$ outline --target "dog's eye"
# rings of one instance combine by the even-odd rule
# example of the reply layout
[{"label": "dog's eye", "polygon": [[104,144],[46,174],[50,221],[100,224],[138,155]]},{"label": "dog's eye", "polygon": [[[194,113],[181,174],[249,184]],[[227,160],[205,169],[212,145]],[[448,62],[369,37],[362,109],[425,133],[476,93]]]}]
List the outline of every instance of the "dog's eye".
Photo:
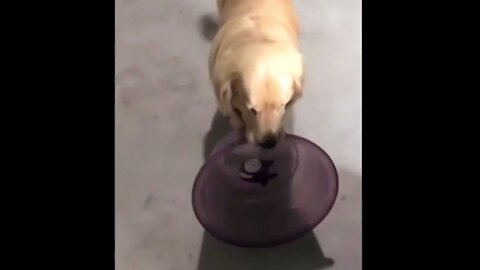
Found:
[{"label": "dog's eye", "polygon": [[250,109],[250,111],[251,111],[253,115],[257,115],[257,111],[254,109]]}]

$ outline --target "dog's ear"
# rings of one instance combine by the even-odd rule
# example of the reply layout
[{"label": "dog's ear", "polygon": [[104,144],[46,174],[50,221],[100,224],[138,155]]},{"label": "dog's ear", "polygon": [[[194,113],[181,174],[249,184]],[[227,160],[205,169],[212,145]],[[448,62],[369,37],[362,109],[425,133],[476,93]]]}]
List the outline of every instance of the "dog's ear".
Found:
[{"label": "dog's ear", "polygon": [[294,79],[293,85],[293,89],[294,91],[293,96],[297,99],[303,96],[303,91],[304,77],[303,72],[301,75],[297,76],[298,77]]},{"label": "dog's ear", "polygon": [[241,84],[241,77],[237,74],[233,74],[230,79],[224,82],[219,86],[220,88],[218,92],[219,110],[223,115],[231,115],[233,111],[232,104],[232,98],[237,95],[240,90]]},{"label": "dog's ear", "polygon": [[293,92],[292,97],[288,103],[287,102],[287,107],[291,106],[293,104],[299,99],[302,97],[303,93],[304,75],[303,62],[303,58],[299,53],[299,62],[298,66],[294,69],[293,74],[293,86],[292,84]]}]

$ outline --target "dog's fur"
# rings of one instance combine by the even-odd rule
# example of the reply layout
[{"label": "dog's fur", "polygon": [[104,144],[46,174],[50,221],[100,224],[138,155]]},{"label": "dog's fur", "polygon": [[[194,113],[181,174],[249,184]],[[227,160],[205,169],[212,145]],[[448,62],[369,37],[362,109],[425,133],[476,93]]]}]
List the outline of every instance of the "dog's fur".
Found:
[{"label": "dog's fur", "polygon": [[210,77],[215,90],[219,111],[230,118],[230,122],[235,129],[244,131],[248,141],[261,145],[268,140],[274,140],[273,145],[283,132],[283,118],[286,109],[300,97],[303,90],[303,59],[298,49],[299,29],[297,18],[291,0],[217,0],[217,6],[219,14],[219,30],[214,39],[209,59],[209,65]]}]

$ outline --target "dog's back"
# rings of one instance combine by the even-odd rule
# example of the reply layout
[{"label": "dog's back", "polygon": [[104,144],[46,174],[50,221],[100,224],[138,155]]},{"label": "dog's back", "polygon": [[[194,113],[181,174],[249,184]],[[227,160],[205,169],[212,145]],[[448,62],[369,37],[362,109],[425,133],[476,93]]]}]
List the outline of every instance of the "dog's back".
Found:
[{"label": "dog's back", "polygon": [[[219,13],[219,30],[213,41],[209,62],[210,74],[215,73],[213,69],[219,55],[228,50],[232,51],[236,51],[235,55],[239,56],[240,51],[259,44],[271,43],[282,44],[286,46],[290,46],[295,50],[298,46],[298,21],[291,0],[217,0],[217,5]],[[214,83],[215,79],[211,78]]]},{"label": "dog's back", "polygon": [[249,18],[258,24],[268,25],[270,21],[271,26],[274,24],[281,25],[286,28],[292,34],[298,42],[298,35],[299,29],[298,20],[291,0],[217,0],[217,5],[219,16],[219,26],[221,27],[230,20],[241,18]]}]

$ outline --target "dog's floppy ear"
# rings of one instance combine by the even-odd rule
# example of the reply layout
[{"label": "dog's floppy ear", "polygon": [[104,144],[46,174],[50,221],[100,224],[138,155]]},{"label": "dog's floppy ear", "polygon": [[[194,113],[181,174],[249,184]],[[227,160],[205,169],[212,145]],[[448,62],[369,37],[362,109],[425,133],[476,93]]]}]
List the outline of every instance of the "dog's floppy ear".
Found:
[{"label": "dog's floppy ear", "polygon": [[294,79],[293,88],[294,92],[293,96],[297,99],[301,97],[302,97],[303,93],[303,89],[304,77],[303,72],[302,74],[298,76],[298,77]]},{"label": "dog's floppy ear", "polygon": [[233,111],[231,101],[234,96],[238,94],[239,88],[241,85],[241,79],[239,75],[235,73],[231,75],[229,80],[222,82],[219,88],[221,88],[217,91],[218,95],[218,103],[219,111],[223,114],[229,116]]},{"label": "dog's floppy ear", "polygon": [[292,86],[293,90],[293,94],[290,100],[287,104],[287,107],[292,105],[296,101],[300,98],[302,97],[303,93],[304,75],[303,62],[303,58],[299,53],[299,58],[300,60],[298,66],[294,69],[293,76],[293,84]]}]

